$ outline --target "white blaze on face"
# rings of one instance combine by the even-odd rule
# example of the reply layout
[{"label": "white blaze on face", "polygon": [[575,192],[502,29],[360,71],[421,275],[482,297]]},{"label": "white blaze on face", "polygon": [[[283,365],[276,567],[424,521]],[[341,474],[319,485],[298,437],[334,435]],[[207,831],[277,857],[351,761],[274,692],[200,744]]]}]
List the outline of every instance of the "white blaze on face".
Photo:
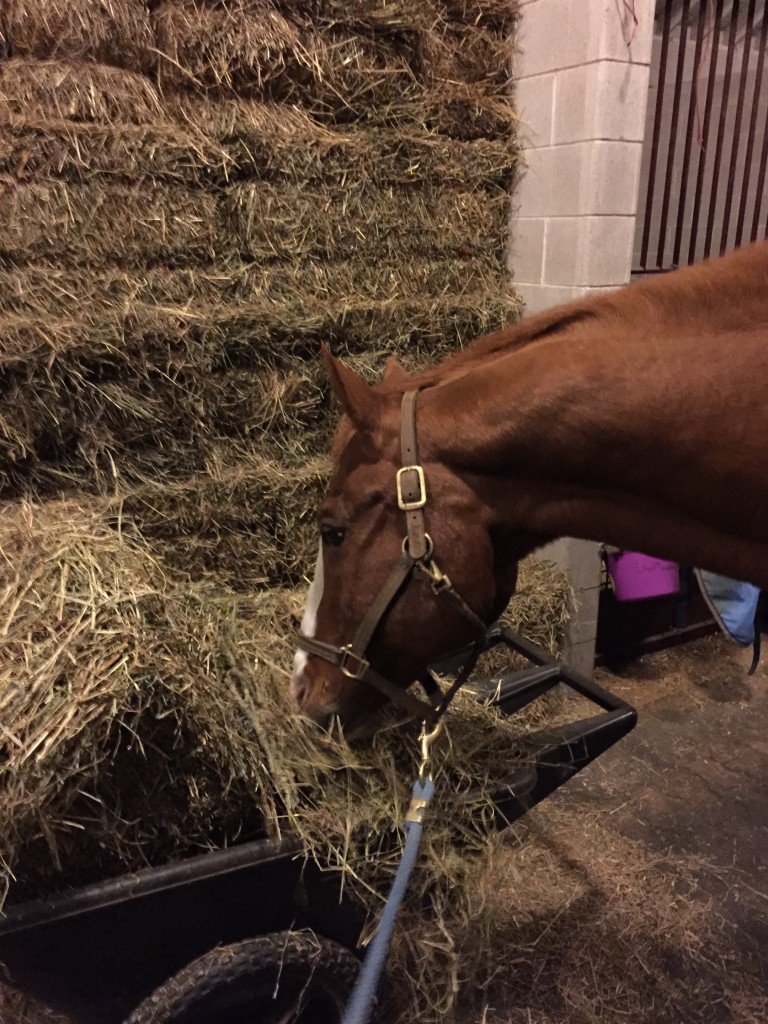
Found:
[{"label": "white blaze on face", "polygon": [[[323,564],[323,553],[321,544],[318,551],[314,577],[308,592],[306,605],[301,624],[301,630],[304,635],[311,637],[315,636],[317,625],[317,614],[323,594],[324,583]],[[301,674],[306,666],[308,655],[302,649],[295,652],[293,678],[297,679]]]}]

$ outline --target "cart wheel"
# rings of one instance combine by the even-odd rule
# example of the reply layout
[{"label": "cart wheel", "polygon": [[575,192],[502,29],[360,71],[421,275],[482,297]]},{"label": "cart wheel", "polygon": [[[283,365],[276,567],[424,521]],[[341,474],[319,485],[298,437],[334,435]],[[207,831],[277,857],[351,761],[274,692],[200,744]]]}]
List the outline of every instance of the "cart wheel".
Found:
[{"label": "cart wheel", "polygon": [[310,933],[285,931],[214,949],[200,957],[162,985],[125,1020],[123,1024],[338,1024],[358,970],[359,962],[349,951],[337,943]]}]

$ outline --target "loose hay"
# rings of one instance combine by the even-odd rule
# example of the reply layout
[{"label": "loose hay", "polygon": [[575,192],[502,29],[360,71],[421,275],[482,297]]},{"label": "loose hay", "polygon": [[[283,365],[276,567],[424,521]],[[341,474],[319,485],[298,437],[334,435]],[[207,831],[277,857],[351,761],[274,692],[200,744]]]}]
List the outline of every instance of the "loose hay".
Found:
[{"label": "loose hay", "polygon": [[[369,749],[351,749],[337,736],[299,725],[288,705],[285,668],[292,654],[286,621],[302,599],[298,593],[278,589],[241,597],[224,588],[200,584],[167,567],[158,550],[152,550],[129,519],[106,505],[82,508],[72,502],[49,502],[40,507],[25,502],[4,509],[0,524],[0,748],[0,863],[13,900],[50,891],[69,881],[82,882],[229,842],[246,832],[297,836],[322,867],[343,870],[347,885],[374,915],[398,861],[392,828],[402,818],[416,764],[413,728],[382,731]],[[488,788],[511,771],[521,731],[464,693],[449,717],[438,779],[440,813],[428,829],[422,869],[408,901],[414,912],[428,893],[439,925],[454,957],[477,910],[456,895],[493,830]],[[402,949],[394,972],[424,971],[427,959],[447,952]],[[453,1000],[438,972],[424,997],[446,1006]],[[540,590],[547,570],[527,568],[529,597]],[[549,581],[563,588],[549,569]]]}]

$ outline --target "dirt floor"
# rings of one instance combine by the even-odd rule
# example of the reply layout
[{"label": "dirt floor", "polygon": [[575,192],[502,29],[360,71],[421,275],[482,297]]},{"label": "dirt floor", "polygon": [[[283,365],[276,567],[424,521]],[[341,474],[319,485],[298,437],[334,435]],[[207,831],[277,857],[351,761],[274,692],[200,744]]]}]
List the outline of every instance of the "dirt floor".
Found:
[{"label": "dirt floor", "polygon": [[[502,942],[508,953],[496,984],[485,993],[473,994],[462,1024],[762,1024],[768,1020],[768,679],[765,665],[751,681],[745,677],[746,655],[716,636],[678,649],[645,656],[620,671],[597,673],[603,684],[638,707],[641,722],[631,735],[502,837],[488,883],[504,925]],[[0,1024],[60,1024],[24,1002],[4,1002],[0,991]]]},{"label": "dirt floor", "polygon": [[768,680],[765,664],[751,680],[746,677],[747,654],[717,636],[677,649],[645,656],[618,672],[598,671],[598,680],[636,706],[641,717],[636,731],[528,816],[516,836],[505,839],[505,855],[510,875],[521,866],[537,873],[538,894],[524,884],[503,894],[520,927],[510,929],[510,971],[496,992],[487,993],[479,1020],[486,1024],[640,1024],[753,1024],[768,1021]]}]

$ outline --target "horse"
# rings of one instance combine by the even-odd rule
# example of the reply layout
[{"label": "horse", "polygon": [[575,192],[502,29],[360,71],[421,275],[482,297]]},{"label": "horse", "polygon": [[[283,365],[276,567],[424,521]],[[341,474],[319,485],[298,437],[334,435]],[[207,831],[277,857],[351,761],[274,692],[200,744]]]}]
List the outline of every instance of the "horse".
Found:
[{"label": "horse", "polygon": [[[518,561],[557,536],[599,541],[768,586],[768,240],[696,265],[652,277],[534,315],[482,338],[425,371],[411,375],[391,359],[378,386],[371,386],[323,347],[322,356],[344,413],[333,444],[334,473],[317,515],[321,545],[302,623],[304,642],[296,657],[289,691],[302,711],[320,723],[335,714],[351,727],[369,719],[387,698],[403,692],[441,656],[475,640],[479,629],[497,619],[515,592]],[[402,465],[403,397],[411,393],[417,458],[415,467]],[[436,568],[465,607],[435,599]],[[410,552],[412,569],[391,583],[391,566],[409,558],[405,531],[422,549]],[[409,505],[417,504],[424,524],[413,532]],[[353,651],[350,639],[359,630],[371,634]],[[362,683],[387,679],[389,688]],[[381,588],[393,590],[385,603]]]}]

